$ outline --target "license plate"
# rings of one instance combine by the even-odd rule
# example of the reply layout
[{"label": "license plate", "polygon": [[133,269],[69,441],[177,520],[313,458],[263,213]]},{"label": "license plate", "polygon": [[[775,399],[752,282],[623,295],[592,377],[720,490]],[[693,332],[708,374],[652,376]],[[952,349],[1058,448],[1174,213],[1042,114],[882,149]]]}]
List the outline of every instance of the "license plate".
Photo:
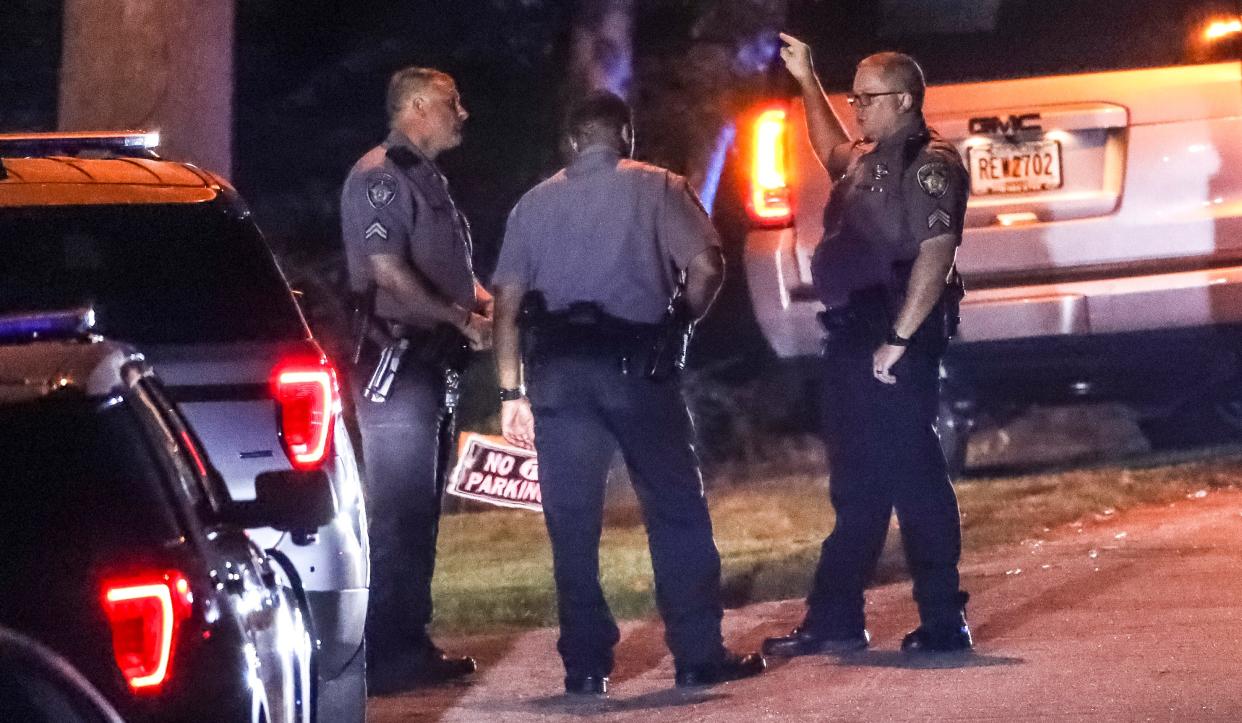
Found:
[{"label": "license plate", "polygon": [[1063,183],[1061,172],[1061,149],[1059,141],[1040,140],[1017,143],[998,143],[984,146],[970,147],[967,154],[971,177],[972,194],[981,195],[1023,193],[1061,188]]}]

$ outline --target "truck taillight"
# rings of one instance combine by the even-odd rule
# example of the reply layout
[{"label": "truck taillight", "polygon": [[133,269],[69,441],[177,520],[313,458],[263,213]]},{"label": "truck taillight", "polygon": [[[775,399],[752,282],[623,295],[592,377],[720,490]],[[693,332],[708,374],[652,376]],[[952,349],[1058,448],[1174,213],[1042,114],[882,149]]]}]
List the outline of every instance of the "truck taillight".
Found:
[{"label": "truck taillight", "polygon": [[335,371],[324,357],[307,361],[289,360],[277,366],[272,379],[273,396],[276,401],[281,440],[291,464],[298,469],[314,469],[320,466],[328,456],[331,446],[334,423],[341,406],[339,388]]},{"label": "truck taillight", "polygon": [[114,657],[117,665],[132,690],[136,692],[157,692],[171,675],[177,629],[190,614],[193,598],[186,578],[177,571],[168,571],[106,582],[103,587],[103,607],[111,629]]},{"label": "truck taillight", "polygon": [[751,192],[749,196],[748,208],[752,221],[762,226],[786,226],[792,221],[792,205],[787,173],[787,111],[782,108],[773,108],[761,112],[754,121],[752,139]]}]

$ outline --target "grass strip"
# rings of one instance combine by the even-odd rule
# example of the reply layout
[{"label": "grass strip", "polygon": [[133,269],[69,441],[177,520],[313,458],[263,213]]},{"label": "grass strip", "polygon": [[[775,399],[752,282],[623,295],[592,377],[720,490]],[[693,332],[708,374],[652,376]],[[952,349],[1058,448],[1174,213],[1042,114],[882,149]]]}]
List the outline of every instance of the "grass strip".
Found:
[{"label": "grass strip", "polygon": [[[1190,462],[1145,468],[1115,466],[993,479],[969,479],[956,485],[963,523],[965,553],[968,558],[996,546],[1044,536],[1053,528],[1096,515],[1108,515],[1131,508],[1176,500],[1199,491],[1235,487],[1242,478],[1242,459]],[[557,624],[549,544],[541,515],[524,511],[488,510],[446,515],[441,524],[439,554],[434,589],[437,631],[445,634],[519,629]],[[717,545],[722,557],[726,606],[804,596],[822,539],[831,528],[833,517],[822,474],[769,475],[751,483],[719,483],[708,494]],[[640,512],[631,497],[609,506],[600,552],[602,585],[615,615],[620,619],[648,616],[654,612],[651,565]],[[890,533],[890,547],[898,536]]]}]

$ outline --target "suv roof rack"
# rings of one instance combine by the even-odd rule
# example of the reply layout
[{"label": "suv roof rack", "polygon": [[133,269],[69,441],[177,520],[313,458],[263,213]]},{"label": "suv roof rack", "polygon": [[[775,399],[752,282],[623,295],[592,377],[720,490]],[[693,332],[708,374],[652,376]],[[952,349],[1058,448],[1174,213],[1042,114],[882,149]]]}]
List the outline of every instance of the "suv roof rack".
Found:
[{"label": "suv roof rack", "polygon": [[98,131],[31,133],[0,133],[0,157],[46,157],[51,156],[126,157],[158,159],[155,149],[160,143],[160,135],[158,131]]},{"label": "suv roof rack", "polygon": [[94,309],[89,306],[75,309],[31,313],[0,315],[0,343],[31,341],[46,339],[87,340],[95,333],[96,317]]}]

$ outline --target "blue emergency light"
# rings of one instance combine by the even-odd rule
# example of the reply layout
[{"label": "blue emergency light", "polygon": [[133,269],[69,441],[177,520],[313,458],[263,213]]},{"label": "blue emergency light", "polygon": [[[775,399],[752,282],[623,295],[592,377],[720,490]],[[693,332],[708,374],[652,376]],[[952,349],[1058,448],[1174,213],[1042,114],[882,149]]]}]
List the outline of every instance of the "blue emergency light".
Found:
[{"label": "blue emergency light", "polygon": [[154,157],[154,151],[160,141],[159,131],[137,131],[103,132],[88,131],[84,132],[17,133],[0,134],[0,156],[15,157],[75,156],[86,153],[139,157]]},{"label": "blue emergency light", "polygon": [[96,322],[94,308],[86,308],[0,316],[0,343],[16,341],[31,341],[41,339],[66,339],[83,338],[93,332]]}]

